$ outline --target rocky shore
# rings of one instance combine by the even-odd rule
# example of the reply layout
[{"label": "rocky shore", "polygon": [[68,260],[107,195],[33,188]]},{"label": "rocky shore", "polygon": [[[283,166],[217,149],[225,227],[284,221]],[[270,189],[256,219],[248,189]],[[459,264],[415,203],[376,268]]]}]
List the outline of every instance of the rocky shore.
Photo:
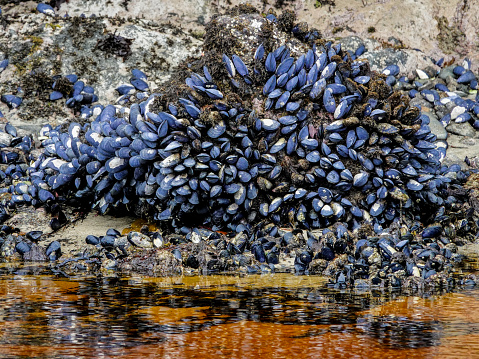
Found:
[{"label": "rocky shore", "polygon": [[[0,103],[3,153],[15,146],[16,138],[33,137],[32,160],[38,158],[44,138],[38,136],[44,124],[66,128],[72,122],[88,123],[94,103],[109,104],[133,100],[120,95],[116,88],[123,83],[130,87],[131,70],[139,69],[147,75],[148,93],[162,92],[172,100],[190,74],[204,64],[218,76],[221,59],[220,52],[235,53],[249,64],[258,45],[265,42],[271,51],[287,43],[294,58],[308,51],[309,45],[294,29],[306,26],[305,33],[341,45],[340,53],[360,54],[391,88],[407,96],[410,107],[418,107],[427,118],[421,123],[429,128],[443,166],[439,175],[451,182],[443,213],[439,204],[429,216],[405,218],[391,226],[378,229],[370,222],[354,227],[349,216],[349,228],[333,221],[320,230],[294,223],[260,221],[253,228],[200,228],[184,223],[174,231],[163,225],[139,221],[130,215],[145,215],[138,207],[112,216],[100,216],[78,203],[64,202],[59,206],[19,206],[6,212],[0,253],[6,261],[52,261],[52,269],[59,274],[100,273],[111,270],[156,275],[187,273],[237,272],[246,273],[292,272],[330,276],[332,285],[340,288],[351,286],[425,289],[451,288],[458,284],[475,284],[474,276],[457,278],[457,267],[465,255],[457,248],[476,242],[478,205],[477,198],[476,156],[479,152],[475,107],[477,82],[459,80],[465,72],[477,73],[474,61],[462,60],[464,52],[439,60],[446,48],[442,41],[437,50],[427,46],[421,51],[415,51],[407,39],[369,37],[352,35],[338,38],[345,30],[336,13],[340,4],[323,3],[340,29],[330,32],[319,25],[317,30],[302,24],[302,17],[283,10],[259,12],[249,5],[228,8],[225,15],[213,18],[204,28],[192,25],[183,27],[155,19],[122,16],[120,11],[113,18],[100,13],[92,17],[87,5],[83,16],[73,10],[79,7],[74,0],[67,4],[58,1],[57,16],[35,10],[36,4],[29,2],[3,7],[0,17],[0,61],[9,60],[0,73],[0,94],[15,96]],[[93,92],[84,92],[81,99],[55,86],[61,77],[75,73]],[[3,160],[2,173],[12,173],[11,162]],[[399,73],[391,78],[387,65],[398,65]],[[216,82],[221,90],[235,92],[224,82]],[[4,188],[17,183],[5,177]],[[11,105],[15,97],[21,99],[21,105]],[[9,199],[6,190],[2,195],[3,204]],[[17,134],[11,134],[10,124],[16,128]],[[134,94],[144,92],[135,85]],[[241,65],[235,64],[237,73],[241,73]],[[55,90],[60,98],[51,97]]]}]

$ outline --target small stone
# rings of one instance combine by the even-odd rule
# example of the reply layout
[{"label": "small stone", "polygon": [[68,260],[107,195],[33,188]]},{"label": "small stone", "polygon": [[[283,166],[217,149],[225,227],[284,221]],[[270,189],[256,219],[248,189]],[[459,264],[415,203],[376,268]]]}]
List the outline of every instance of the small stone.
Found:
[{"label": "small stone", "polygon": [[354,282],[354,288],[357,290],[369,290],[370,288],[370,284],[368,280],[360,279],[356,279]]},{"label": "small stone", "polygon": [[451,109],[448,109],[447,103],[446,105],[439,106],[435,106],[434,110],[436,117],[436,118],[441,119],[445,116],[450,113]]},{"label": "small stone", "polygon": [[374,252],[368,259],[368,264],[373,265],[381,266],[381,255],[377,252],[376,248]]},{"label": "small stone", "polygon": [[326,269],[328,265],[328,261],[327,261],[324,259],[315,259],[310,263],[309,272],[310,270],[310,274],[320,274]]},{"label": "small stone", "polygon": [[435,85],[435,82],[431,80],[428,80],[430,81],[426,81],[421,87],[420,86],[417,90],[420,92],[426,89],[433,89]]},{"label": "small stone", "polygon": [[26,232],[26,237],[32,241],[32,242],[36,242],[39,241],[43,233],[42,231],[31,231],[27,233]]},{"label": "small stone", "polygon": [[9,134],[4,132],[0,132],[0,147],[9,147],[13,138],[14,137]]},{"label": "small stone", "polygon": [[446,67],[442,69],[441,70],[438,75],[438,77],[445,81],[449,76],[453,77],[453,70],[456,65],[452,65],[447,67]]},{"label": "small stone", "polygon": [[428,108],[432,108],[433,106],[434,105],[424,99],[420,96],[417,96],[409,102],[411,107],[415,106],[419,106],[421,109]]},{"label": "small stone", "polygon": [[190,239],[192,243],[198,244],[201,240],[201,237],[199,233],[193,232],[192,231]]},{"label": "small stone", "polygon": [[416,72],[419,78],[423,80],[429,79],[429,77],[425,71],[418,69],[416,69]]},{"label": "small stone", "polygon": [[127,237],[128,241],[134,245],[138,247],[148,249],[153,248],[153,244],[149,237],[139,232],[130,232]]},{"label": "small stone", "polygon": [[155,248],[159,248],[163,247],[164,243],[163,237],[161,235],[153,237],[153,245]]},{"label": "small stone", "polygon": [[105,258],[102,262],[102,268],[106,269],[107,270],[113,270],[117,268],[117,261],[113,259],[107,258]]},{"label": "small stone", "polygon": [[443,125],[442,124],[433,113],[429,112],[422,112],[425,114],[429,117],[430,121],[429,126],[431,130],[431,131],[437,138],[437,140],[443,140],[447,139],[447,132]]},{"label": "small stone", "polygon": [[452,76],[447,76],[445,80],[447,86],[450,91],[455,91],[457,87],[457,83],[455,77],[451,75]]},{"label": "small stone", "polygon": [[127,238],[127,236],[123,236],[115,238],[114,245],[115,248],[117,248],[121,246],[126,246],[129,242]]}]

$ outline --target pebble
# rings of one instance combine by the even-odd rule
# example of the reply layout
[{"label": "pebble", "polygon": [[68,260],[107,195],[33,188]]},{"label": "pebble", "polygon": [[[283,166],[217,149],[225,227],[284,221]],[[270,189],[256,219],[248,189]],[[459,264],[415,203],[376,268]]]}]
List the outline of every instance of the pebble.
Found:
[{"label": "pebble", "polygon": [[139,232],[130,232],[127,236],[128,241],[132,244],[138,247],[142,248],[149,249],[153,248],[153,244],[149,237]]},{"label": "pebble", "polygon": [[431,112],[426,112],[426,111],[422,113],[426,114],[429,117],[430,121],[429,126],[433,134],[437,136],[437,140],[446,140],[448,135],[446,130],[442,124],[435,115]]},{"label": "pebble", "polygon": [[5,132],[0,132],[0,148],[3,147],[9,147],[13,138],[14,137]]}]

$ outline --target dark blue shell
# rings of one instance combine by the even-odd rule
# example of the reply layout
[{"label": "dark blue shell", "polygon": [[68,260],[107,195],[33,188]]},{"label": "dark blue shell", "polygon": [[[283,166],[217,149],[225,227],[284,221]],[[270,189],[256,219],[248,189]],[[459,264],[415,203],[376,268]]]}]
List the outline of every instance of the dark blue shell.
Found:
[{"label": "dark blue shell", "polygon": [[289,91],[285,91],[277,100],[275,105],[275,109],[279,109],[285,106],[287,103],[290,97],[290,93]]},{"label": "dark blue shell", "polygon": [[288,81],[289,77],[290,76],[286,73],[283,74],[277,78],[277,86],[280,87],[284,87]]},{"label": "dark blue shell", "polygon": [[276,75],[279,76],[280,76],[288,72],[289,68],[290,69],[294,62],[294,58],[290,57],[287,58],[279,64],[276,70]]},{"label": "dark blue shell", "polygon": [[3,59],[5,60],[0,61],[0,73],[5,70],[5,69],[8,65],[9,64],[9,60],[7,59]]},{"label": "dark blue shell", "polygon": [[276,75],[272,75],[268,80],[263,87],[263,93],[264,95],[268,95],[272,92],[273,92],[276,86]]},{"label": "dark blue shell", "polygon": [[5,94],[0,97],[1,101],[5,103],[11,108],[17,108],[21,105],[22,101],[22,98],[19,97],[11,94]]},{"label": "dark blue shell", "polygon": [[325,110],[331,113],[334,113],[336,109],[336,102],[333,95],[332,96],[332,91],[328,89],[327,88],[324,92],[323,99],[323,103]]},{"label": "dark blue shell", "polygon": [[[334,111],[334,119],[339,119],[343,117],[348,114],[352,106],[353,105],[348,102],[350,101],[341,101]],[[326,109],[326,104],[325,107]]]},{"label": "dark blue shell", "polygon": [[328,79],[332,76],[333,76],[337,66],[336,62],[331,62],[322,70],[320,79],[321,78]]},{"label": "dark blue shell", "polygon": [[276,70],[276,60],[273,53],[269,53],[267,56],[265,63],[265,67],[268,72],[275,72]]},{"label": "dark blue shell", "polygon": [[316,99],[317,97],[321,96],[326,87],[326,80],[324,79],[320,79],[314,83],[309,95],[312,99]]},{"label": "dark blue shell", "polygon": [[143,80],[138,78],[132,78],[131,77],[130,82],[138,91],[147,91],[149,88],[148,84]]},{"label": "dark blue shell", "polygon": [[37,6],[37,10],[41,13],[52,16],[56,15],[54,9],[50,5],[43,3],[39,3]]},{"label": "dark blue shell", "polygon": [[361,45],[356,49],[355,53],[356,57],[358,57],[362,55],[366,50],[365,46],[364,45],[363,43],[362,45]]},{"label": "dark blue shell", "polygon": [[264,44],[260,44],[256,50],[254,55],[254,59],[257,61],[260,61],[264,57],[265,49],[263,45]]},{"label": "dark blue shell", "polygon": [[239,56],[235,55],[233,55],[232,58],[233,63],[236,69],[240,75],[244,77],[250,75],[246,66]]},{"label": "dark blue shell", "polygon": [[307,78],[306,83],[309,84],[313,84],[317,81],[318,75],[318,68],[316,64],[314,64],[307,74]]},{"label": "dark blue shell", "polygon": [[387,76],[391,75],[392,76],[396,76],[399,74],[400,70],[399,66],[394,64],[386,67],[382,72],[383,74]]}]

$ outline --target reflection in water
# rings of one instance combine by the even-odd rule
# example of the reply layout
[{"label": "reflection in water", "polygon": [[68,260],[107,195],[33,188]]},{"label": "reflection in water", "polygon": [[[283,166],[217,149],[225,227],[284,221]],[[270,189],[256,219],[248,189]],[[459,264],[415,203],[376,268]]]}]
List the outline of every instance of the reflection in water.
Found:
[{"label": "reflection in water", "polygon": [[300,354],[310,358],[327,357],[448,357],[479,355],[479,344],[477,332],[479,328],[479,291],[448,294],[426,298],[360,293],[327,289],[323,278],[287,275],[255,276],[240,277],[232,276],[186,277],[150,279],[146,278],[110,278],[102,277],[64,280],[44,275],[21,275],[4,272],[0,279],[0,358],[78,358],[101,357],[142,358],[166,357],[177,358],[206,358],[217,357],[240,358],[268,357],[287,358]]}]

